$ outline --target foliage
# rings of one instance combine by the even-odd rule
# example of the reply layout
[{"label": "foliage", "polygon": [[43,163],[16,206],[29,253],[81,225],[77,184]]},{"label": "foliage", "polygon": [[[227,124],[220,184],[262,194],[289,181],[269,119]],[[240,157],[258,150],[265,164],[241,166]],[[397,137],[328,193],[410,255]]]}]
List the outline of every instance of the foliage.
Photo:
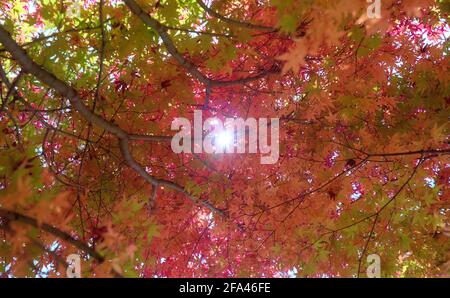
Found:
[{"label": "foliage", "polygon": [[[448,2],[427,0],[382,0],[381,19],[368,19],[366,0],[314,1],[276,0],[218,0],[208,3],[192,0],[74,0],[9,0],[0,2],[0,62],[1,66],[0,159],[0,276],[65,276],[65,257],[72,253],[82,254],[82,276],[178,277],[283,276],[296,272],[298,276],[365,276],[366,257],[373,253],[380,255],[382,277],[432,277],[450,274],[449,210],[449,143]],[[170,149],[171,121],[176,117],[191,118],[195,109],[220,117],[280,117],[280,159],[275,165],[260,165],[257,155],[243,154],[208,155],[174,154]]]}]

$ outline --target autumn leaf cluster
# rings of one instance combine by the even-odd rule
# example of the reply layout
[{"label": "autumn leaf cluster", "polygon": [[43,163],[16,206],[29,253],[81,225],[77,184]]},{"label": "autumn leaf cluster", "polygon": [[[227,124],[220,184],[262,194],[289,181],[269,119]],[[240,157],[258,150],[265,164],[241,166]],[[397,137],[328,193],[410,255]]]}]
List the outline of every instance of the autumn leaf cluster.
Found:
[{"label": "autumn leaf cluster", "polygon": [[[296,275],[312,277],[365,277],[368,254],[379,254],[382,277],[433,277],[450,275],[449,126],[450,104],[448,0],[382,0],[380,18],[368,18],[366,0],[311,1],[201,0],[1,0],[0,9],[0,276],[65,276],[66,256],[75,253],[82,256],[82,275],[86,277],[124,276],[129,277],[273,277]],[[194,110],[202,110],[205,117],[280,118],[280,159],[275,165],[261,165],[256,154],[174,154],[170,145],[172,120],[177,117],[192,119]]]}]

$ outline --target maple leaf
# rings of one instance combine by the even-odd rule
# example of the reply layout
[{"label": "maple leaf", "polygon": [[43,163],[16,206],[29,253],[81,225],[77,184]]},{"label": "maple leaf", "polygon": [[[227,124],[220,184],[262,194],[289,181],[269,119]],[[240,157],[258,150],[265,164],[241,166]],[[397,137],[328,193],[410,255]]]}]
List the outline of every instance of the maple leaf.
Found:
[{"label": "maple leaf", "polygon": [[282,69],[282,73],[284,74],[291,70],[295,73],[298,73],[300,68],[307,63],[305,59],[308,53],[308,47],[306,43],[303,39],[298,39],[295,43],[294,48],[288,52],[283,54],[278,57],[280,60],[285,61]]}]

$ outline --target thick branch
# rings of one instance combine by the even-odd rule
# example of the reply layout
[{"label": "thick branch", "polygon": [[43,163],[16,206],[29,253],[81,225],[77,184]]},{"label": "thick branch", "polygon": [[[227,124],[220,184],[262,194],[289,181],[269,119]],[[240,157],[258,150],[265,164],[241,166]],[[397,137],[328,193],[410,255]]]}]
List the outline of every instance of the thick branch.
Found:
[{"label": "thick branch", "polygon": [[[69,99],[72,105],[87,121],[100,127],[116,136],[119,140],[120,148],[124,158],[129,166],[134,169],[137,173],[154,186],[162,185],[184,194],[195,203],[200,203],[212,211],[224,216],[225,214],[220,210],[216,208],[206,201],[200,201],[193,197],[181,186],[172,182],[155,178],[148,174],[144,168],[133,158],[130,152],[128,142],[130,135],[121,128],[99,116],[90,110],[81,100],[76,90],[34,62],[27,54],[12,38],[9,33],[0,25],[0,41],[12,56],[22,67],[23,71],[33,75],[41,81],[54,89],[63,96]],[[133,139],[142,139],[144,136],[131,135]],[[147,140],[154,137],[148,135]]]},{"label": "thick branch", "polygon": [[69,243],[88,254],[101,263],[105,260],[98,252],[81,241],[73,237],[69,234],[54,227],[46,223],[39,224],[37,220],[31,217],[12,211],[10,211],[0,207],[0,217],[7,220],[12,221],[17,221],[34,227],[39,228],[55,236],[60,239],[65,241]]},{"label": "thick branch", "polygon": [[128,134],[122,129],[90,111],[90,110],[81,100],[76,90],[46,70],[29,58],[26,52],[13,40],[8,32],[0,25],[0,41],[12,56],[22,67],[25,72],[33,75],[41,81],[54,89],[59,93],[70,100],[73,107],[87,120],[92,123],[121,138],[125,138]]},{"label": "thick branch", "polygon": [[450,149],[430,149],[428,150],[421,150],[404,152],[390,153],[388,153],[366,154],[370,157],[391,157],[396,156],[415,155],[422,155],[426,154],[437,155],[445,155],[450,154]]},{"label": "thick branch", "polygon": [[191,62],[185,58],[183,56],[176,48],[168,33],[167,34],[168,27],[162,24],[148,14],[133,0],[124,0],[125,3],[129,8],[133,14],[140,18],[142,22],[157,32],[161,38],[168,51],[177,61],[177,62],[207,87],[220,86],[227,86],[246,83],[251,81],[260,79],[272,73],[278,73],[279,69],[273,69],[261,72],[261,73],[250,77],[227,81],[218,81],[209,78],[199,71],[197,67]]}]

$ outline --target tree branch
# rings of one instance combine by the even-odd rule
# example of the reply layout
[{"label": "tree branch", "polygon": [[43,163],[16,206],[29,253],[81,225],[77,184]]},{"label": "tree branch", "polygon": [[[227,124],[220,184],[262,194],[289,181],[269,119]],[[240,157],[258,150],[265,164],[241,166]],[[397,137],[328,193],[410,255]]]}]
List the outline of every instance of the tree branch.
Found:
[{"label": "tree branch", "polygon": [[81,100],[76,90],[52,74],[45,70],[28,57],[27,53],[13,40],[8,32],[0,25],[0,41],[12,56],[22,67],[25,72],[33,75],[41,81],[54,89],[59,93],[65,97],[68,98],[74,108],[87,120],[92,123],[121,138],[127,138],[127,133],[122,129],[90,111],[90,110]]},{"label": "tree branch", "polygon": [[[4,209],[0,207],[0,218],[6,219],[8,221],[15,221],[23,223],[45,231],[60,239],[65,241],[69,243],[88,254],[100,263],[105,262],[105,258],[101,255],[94,249],[83,242],[73,237],[69,234],[61,230],[46,223],[39,224],[36,219],[16,212]],[[116,277],[121,277],[123,276],[114,269],[112,269],[112,274]],[[35,244],[37,242],[33,241]]]},{"label": "tree branch", "polygon": [[69,243],[88,254],[101,263],[105,261],[104,257],[101,255],[91,247],[90,247],[81,241],[73,237],[69,234],[65,232],[46,223],[39,224],[36,219],[19,213],[18,212],[10,211],[0,207],[0,217],[10,221],[17,221],[34,227],[39,228],[55,236],[60,239],[65,241]]},{"label": "tree branch", "polygon": [[221,15],[210,8],[201,0],[197,0],[197,2],[208,14],[217,18],[224,22],[240,27],[251,29],[268,31],[272,31],[274,32],[278,31],[277,29],[272,27],[260,25],[258,25],[229,18],[225,17],[226,16]]},{"label": "tree branch", "polygon": [[[41,81],[54,89],[63,96],[69,99],[72,105],[87,121],[100,127],[114,135],[118,138],[121,152],[128,165],[132,168],[142,177],[154,186],[162,185],[186,195],[193,203],[200,203],[212,211],[225,217],[225,213],[206,201],[198,200],[188,193],[182,186],[170,181],[158,179],[148,174],[144,168],[131,155],[128,142],[130,135],[121,128],[99,116],[93,112],[82,102],[78,93],[76,90],[34,62],[20,46],[15,42],[7,31],[0,24],[0,41],[12,56],[22,67],[23,71],[33,75]],[[131,135],[135,138],[143,138],[143,136]],[[150,135],[147,139],[152,138]]]},{"label": "tree branch", "polygon": [[279,73],[279,69],[272,69],[264,71],[259,74],[250,77],[227,81],[221,81],[210,79],[198,70],[197,66],[185,58],[183,56],[176,48],[167,31],[169,28],[153,18],[147,13],[133,0],[124,0],[125,3],[129,8],[133,14],[140,18],[142,22],[157,32],[161,38],[169,53],[174,57],[177,62],[208,88],[208,87],[221,86],[229,86],[237,84],[241,84],[260,79],[272,73]]}]

